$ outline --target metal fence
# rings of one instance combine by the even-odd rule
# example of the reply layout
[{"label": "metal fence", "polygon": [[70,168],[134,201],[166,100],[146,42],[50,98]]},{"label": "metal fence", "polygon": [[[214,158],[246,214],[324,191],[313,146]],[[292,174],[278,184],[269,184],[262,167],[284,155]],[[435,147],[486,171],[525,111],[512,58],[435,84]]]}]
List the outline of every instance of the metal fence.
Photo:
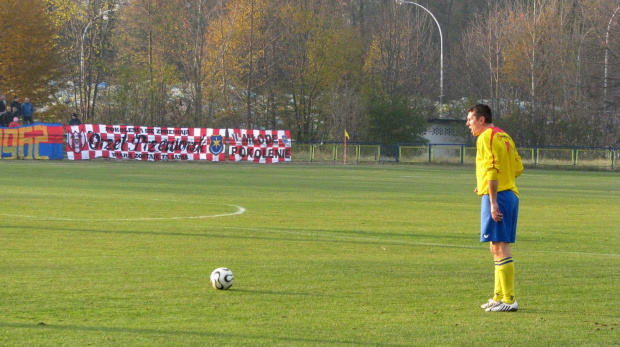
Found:
[{"label": "metal fence", "polygon": [[[476,150],[474,145],[460,144],[399,144],[395,146],[386,146],[381,144],[365,143],[348,143],[345,148],[345,143],[301,143],[295,142],[293,146],[292,161],[313,162],[329,162],[368,163],[377,162],[414,163],[432,163],[475,164]],[[543,146],[539,147],[521,147],[517,148],[524,164],[534,166],[581,167],[605,168],[618,169],[617,164],[620,160],[620,148],[559,147]]]}]

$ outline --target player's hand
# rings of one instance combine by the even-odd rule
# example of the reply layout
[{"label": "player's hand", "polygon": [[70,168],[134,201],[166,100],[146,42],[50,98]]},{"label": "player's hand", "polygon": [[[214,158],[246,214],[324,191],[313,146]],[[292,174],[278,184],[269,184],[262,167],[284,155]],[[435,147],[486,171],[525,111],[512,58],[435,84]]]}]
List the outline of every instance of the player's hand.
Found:
[{"label": "player's hand", "polygon": [[476,194],[478,194],[478,187],[475,187],[474,192]]},{"label": "player's hand", "polygon": [[501,222],[503,218],[503,214],[500,211],[498,206],[492,206],[491,211],[492,219],[496,222]]}]

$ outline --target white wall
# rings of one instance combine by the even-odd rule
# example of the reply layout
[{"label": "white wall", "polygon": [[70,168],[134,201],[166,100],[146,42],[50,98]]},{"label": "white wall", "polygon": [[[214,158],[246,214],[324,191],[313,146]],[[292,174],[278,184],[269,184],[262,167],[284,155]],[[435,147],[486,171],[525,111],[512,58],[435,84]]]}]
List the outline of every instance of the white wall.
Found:
[{"label": "white wall", "polygon": [[465,127],[464,122],[458,122],[454,121],[454,122],[445,123],[445,122],[440,123],[436,123],[432,122],[430,126],[423,136],[424,138],[428,139],[431,144],[460,144],[464,143],[464,139],[459,135],[463,133],[455,130],[458,126]]}]

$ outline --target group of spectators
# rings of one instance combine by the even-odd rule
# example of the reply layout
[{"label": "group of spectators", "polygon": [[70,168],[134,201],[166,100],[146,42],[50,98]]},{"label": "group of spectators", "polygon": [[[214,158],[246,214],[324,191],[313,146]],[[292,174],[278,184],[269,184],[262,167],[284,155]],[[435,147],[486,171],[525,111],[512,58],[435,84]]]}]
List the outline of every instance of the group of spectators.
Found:
[{"label": "group of spectators", "polygon": [[[23,103],[19,103],[19,96],[14,96],[13,101],[9,104],[7,104],[6,95],[0,93],[0,127],[17,127],[21,125],[34,124],[33,118],[34,108],[28,97],[25,98]],[[73,113],[69,121],[69,125],[77,125],[81,124],[77,114]],[[22,123],[20,123],[20,118],[22,119]]]},{"label": "group of spectators", "polygon": [[33,118],[34,108],[28,97],[25,98],[23,103],[19,103],[19,97],[15,96],[10,104],[7,104],[6,97],[4,94],[0,94],[0,126],[7,127],[16,127],[21,125],[19,121],[21,116],[24,125],[34,123]]}]

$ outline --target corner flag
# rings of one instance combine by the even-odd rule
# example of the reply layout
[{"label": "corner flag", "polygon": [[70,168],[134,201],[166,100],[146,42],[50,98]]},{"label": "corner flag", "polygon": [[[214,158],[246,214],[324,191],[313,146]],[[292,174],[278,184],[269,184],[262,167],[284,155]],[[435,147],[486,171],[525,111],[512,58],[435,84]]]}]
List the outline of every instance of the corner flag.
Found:
[{"label": "corner flag", "polygon": [[347,140],[350,139],[349,135],[345,128],[344,133],[344,164],[346,164],[347,156]]}]

